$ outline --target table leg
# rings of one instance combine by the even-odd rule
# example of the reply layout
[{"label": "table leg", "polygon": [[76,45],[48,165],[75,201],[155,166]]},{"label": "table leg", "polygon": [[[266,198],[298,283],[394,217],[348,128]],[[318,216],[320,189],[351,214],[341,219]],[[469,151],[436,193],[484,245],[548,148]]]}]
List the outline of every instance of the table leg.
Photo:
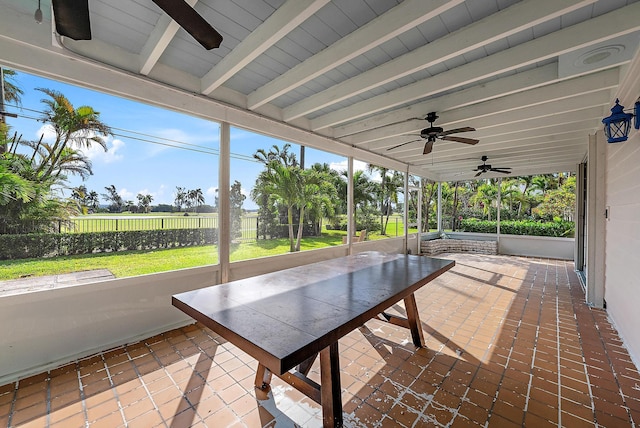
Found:
[{"label": "table leg", "polygon": [[264,364],[259,363],[256,373],[255,386],[260,389],[265,389],[269,386],[271,381],[272,375],[271,371],[263,365]]},{"label": "table leg", "polygon": [[321,403],[323,414],[323,426],[332,428],[343,426],[341,393],[339,364],[338,343],[336,342],[320,351],[321,393]]},{"label": "table leg", "polygon": [[414,345],[420,347],[424,347],[424,341],[423,332],[415,298],[415,296],[412,292],[412,294],[405,298],[404,300],[407,317]]}]

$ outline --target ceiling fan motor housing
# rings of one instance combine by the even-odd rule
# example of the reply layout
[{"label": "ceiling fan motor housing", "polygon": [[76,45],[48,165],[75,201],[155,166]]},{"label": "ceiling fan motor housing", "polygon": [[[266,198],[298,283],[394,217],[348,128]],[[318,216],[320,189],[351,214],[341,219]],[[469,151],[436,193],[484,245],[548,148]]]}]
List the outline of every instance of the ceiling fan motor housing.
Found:
[{"label": "ceiling fan motor housing", "polygon": [[435,127],[431,126],[433,127],[426,128],[422,130],[420,134],[422,138],[426,138],[430,136],[434,136],[443,132],[444,131],[442,127]]}]

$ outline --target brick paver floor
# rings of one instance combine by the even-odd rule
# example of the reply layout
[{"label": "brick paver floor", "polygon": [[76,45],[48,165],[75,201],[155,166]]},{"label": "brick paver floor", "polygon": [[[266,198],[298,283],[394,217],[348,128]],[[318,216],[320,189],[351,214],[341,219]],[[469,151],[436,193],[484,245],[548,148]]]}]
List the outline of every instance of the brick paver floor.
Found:
[{"label": "brick paver floor", "polygon": [[[347,427],[460,427],[473,426],[506,427],[632,427],[640,424],[640,375],[604,311],[588,307],[571,262],[553,260],[467,254],[448,254],[439,256],[456,260],[456,267],[420,290],[417,296],[427,348],[415,349],[408,331],[373,319],[339,341],[344,419]],[[0,388],[0,426],[21,427],[267,427],[321,427],[321,410],[317,404],[274,377],[271,390],[265,393],[253,389],[256,361],[198,323],[87,358]],[[309,376],[319,378],[317,365]]]}]

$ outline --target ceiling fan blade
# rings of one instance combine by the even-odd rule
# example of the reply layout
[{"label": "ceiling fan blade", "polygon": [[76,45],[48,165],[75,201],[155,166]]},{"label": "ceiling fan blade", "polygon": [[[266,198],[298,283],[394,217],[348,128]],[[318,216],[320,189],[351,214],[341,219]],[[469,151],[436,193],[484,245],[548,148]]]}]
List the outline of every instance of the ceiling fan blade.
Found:
[{"label": "ceiling fan blade", "polygon": [[444,136],[439,138],[443,139],[441,140],[452,141],[467,144],[473,145],[477,144],[480,140],[461,137],[453,136]]},{"label": "ceiling fan blade", "polygon": [[481,175],[484,171],[480,170],[482,171],[480,171],[473,176],[476,177],[477,177]]},{"label": "ceiling fan blade", "polygon": [[88,0],[52,0],[52,4],[54,13],[54,19],[57,33],[63,36],[68,37],[74,40],[89,40],[92,38],[91,33],[89,13]]},{"label": "ceiling fan blade", "polygon": [[433,141],[427,141],[425,144],[423,151],[423,154],[430,154],[433,148]]},{"label": "ceiling fan blade", "polygon": [[220,47],[223,37],[200,15],[188,4],[183,0],[151,0],[156,4],[184,29],[207,50]]},{"label": "ceiling fan blade", "polygon": [[414,140],[406,142],[405,142],[394,146],[386,149],[387,151],[392,150],[411,143],[419,141],[423,141],[421,140]]},{"label": "ceiling fan blade", "polygon": [[501,173],[507,174],[511,174],[511,171],[505,170],[507,169],[495,168],[491,168],[491,171]]},{"label": "ceiling fan blade", "polygon": [[456,133],[465,132],[469,132],[474,131],[477,129],[470,127],[461,127],[463,128],[458,128],[444,131],[439,134],[442,135],[448,135]]}]

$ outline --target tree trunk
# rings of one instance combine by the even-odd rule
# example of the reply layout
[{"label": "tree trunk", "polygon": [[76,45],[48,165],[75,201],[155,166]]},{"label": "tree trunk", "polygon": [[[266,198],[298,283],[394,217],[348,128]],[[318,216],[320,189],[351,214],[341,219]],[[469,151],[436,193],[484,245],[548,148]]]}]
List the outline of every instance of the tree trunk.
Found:
[{"label": "tree trunk", "polygon": [[303,206],[300,210],[299,226],[297,236],[295,248],[295,251],[300,251],[301,240],[303,232],[304,220],[304,208]]},{"label": "tree trunk", "polygon": [[453,205],[452,216],[452,231],[456,231],[457,215],[458,194],[458,184],[459,184],[456,180],[455,184],[454,195]]},{"label": "tree trunk", "polygon": [[295,246],[294,236],[293,225],[293,219],[292,208],[290,205],[287,209],[288,221],[288,226],[290,245],[290,252],[294,252],[296,251]]}]

